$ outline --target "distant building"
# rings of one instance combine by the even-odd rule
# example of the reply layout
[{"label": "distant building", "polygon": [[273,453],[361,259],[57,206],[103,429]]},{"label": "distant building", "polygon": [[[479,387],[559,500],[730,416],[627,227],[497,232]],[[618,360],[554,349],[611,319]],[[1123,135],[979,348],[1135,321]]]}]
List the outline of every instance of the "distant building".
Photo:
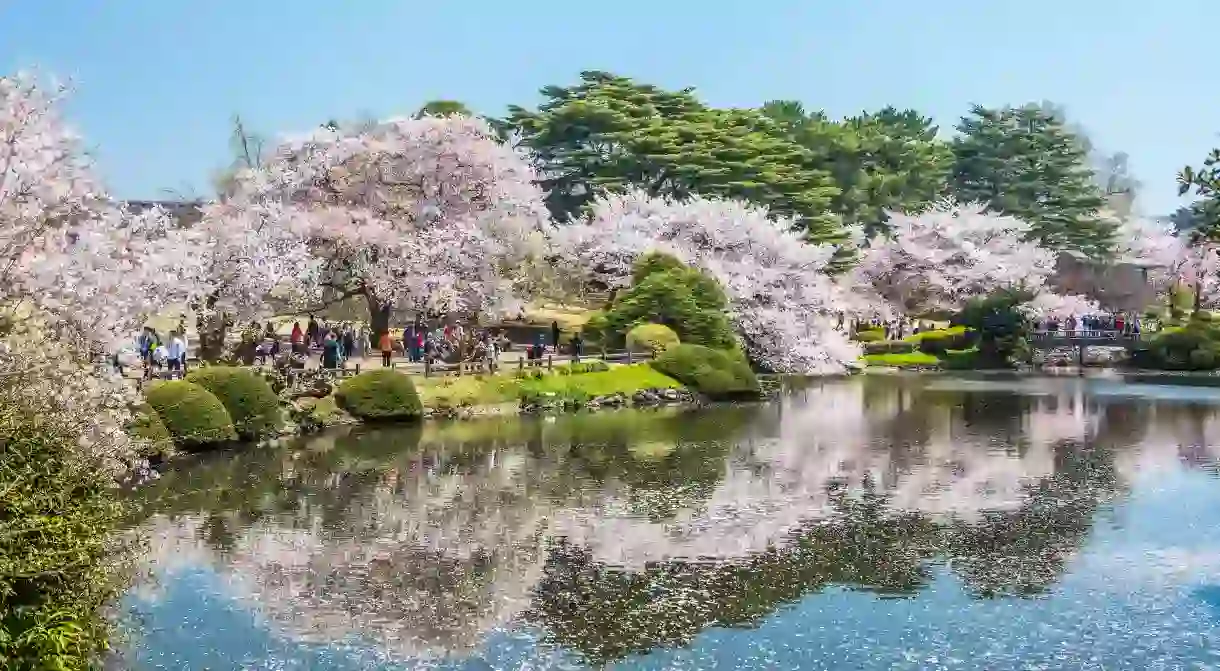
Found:
[{"label": "distant building", "polygon": [[1079,254],[1064,251],[1057,259],[1055,275],[1051,279],[1051,284],[1059,293],[1092,296],[1105,309],[1120,312],[1141,312],[1157,301],[1157,292],[1148,278],[1149,274],[1155,267],[1149,264],[1128,262],[1113,264],[1099,264]]}]

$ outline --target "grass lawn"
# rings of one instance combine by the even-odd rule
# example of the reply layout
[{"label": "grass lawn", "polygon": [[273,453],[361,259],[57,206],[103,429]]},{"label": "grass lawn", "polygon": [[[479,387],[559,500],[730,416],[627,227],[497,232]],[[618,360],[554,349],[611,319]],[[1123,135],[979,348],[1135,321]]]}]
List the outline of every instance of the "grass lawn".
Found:
[{"label": "grass lawn", "polygon": [[933,355],[920,352],[913,352],[909,353],[897,353],[865,355],[862,359],[868,366],[893,367],[923,367],[938,366],[941,362],[939,358]]},{"label": "grass lawn", "polygon": [[544,373],[538,378],[529,377],[517,378],[514,371],[495,375],[474,375],[458,377],[413,378],[424,407],[438,408],[516,403],[522,398],[536,397],[545,394],[553,394],[559,397],[593,397],[621,393],[629,395],[642,389],[665,388],[681,388],[681,384],[644,363],[627,365],[613,365],[606,371],[572,374]]},{"label": "grass lawn", "polygon": [[625,365],[615,365],[606,371],[569,375],[548,375],[538,379],[526,379],[518,381],[520,390],[527,394],[553,393],[562,396],[568,395],[603,396],[618,393],[630,394],[644,389],[667,388],[681,388],[682,385],[675,380],[657,371],[646,363]]}]

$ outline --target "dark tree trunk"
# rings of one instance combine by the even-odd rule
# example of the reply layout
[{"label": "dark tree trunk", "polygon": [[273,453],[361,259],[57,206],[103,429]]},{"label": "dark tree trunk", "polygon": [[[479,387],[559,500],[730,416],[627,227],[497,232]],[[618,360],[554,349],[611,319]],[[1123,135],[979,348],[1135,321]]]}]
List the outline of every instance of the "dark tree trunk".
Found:
[{"label": "dark tree trunk", "polygon": [[370,331],[375,341],[381,334],[389,330],[391,311],[390,305],[377,298],[368,288],[363,291],[369,311],[369,321]]},{"label": "dark tree trunk", "polygon": [[232,324],[226,313],[214,311],[218,296],[212,295],[206,299],[204,310],[197,315],[198,357],[201,361],[212,363],[219,362],[223,356],[227,330]]}]

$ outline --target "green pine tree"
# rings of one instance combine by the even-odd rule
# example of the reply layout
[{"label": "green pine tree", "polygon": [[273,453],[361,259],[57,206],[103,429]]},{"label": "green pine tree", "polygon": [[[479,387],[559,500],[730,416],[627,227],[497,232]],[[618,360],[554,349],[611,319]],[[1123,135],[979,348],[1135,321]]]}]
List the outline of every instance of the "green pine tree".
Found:
[{"label": "green pine tree", "polygon": [[1017,108],[989,109],[976,105],[957,127],[960,134],[953,142],[954,162],[950,185],[951,192],[960,202],[981,202],[991,210],[1016,217],[1031,224],[1035,238],[1050,249],[1079,252],[1092,257],[1106,257],[1113,247],[1114,224],[1098,215],[1105,202],[1088,162],[1087,149],[1077,136],[1066,128],[1060,116],[1043,106],[1031,104]]}]

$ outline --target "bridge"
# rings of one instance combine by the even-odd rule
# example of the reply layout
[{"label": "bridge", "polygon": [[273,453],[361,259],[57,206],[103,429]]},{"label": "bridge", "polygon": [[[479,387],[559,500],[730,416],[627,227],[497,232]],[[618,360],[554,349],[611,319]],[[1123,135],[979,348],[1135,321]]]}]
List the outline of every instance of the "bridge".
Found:
[{"label": "bridge", "polygon": [[1139,335],[1113,330],[1084,330],[1078,329],[1069,331],[1064,330],[1054,331],[1036,331],[1029,336],[1030,351],[1037,349],[1043,350],[1072,347],[1077,349],[1077,362],[1083,366],[1086,347],[1121,347],[1129,351],[1135,349],[1139,341]]}]

